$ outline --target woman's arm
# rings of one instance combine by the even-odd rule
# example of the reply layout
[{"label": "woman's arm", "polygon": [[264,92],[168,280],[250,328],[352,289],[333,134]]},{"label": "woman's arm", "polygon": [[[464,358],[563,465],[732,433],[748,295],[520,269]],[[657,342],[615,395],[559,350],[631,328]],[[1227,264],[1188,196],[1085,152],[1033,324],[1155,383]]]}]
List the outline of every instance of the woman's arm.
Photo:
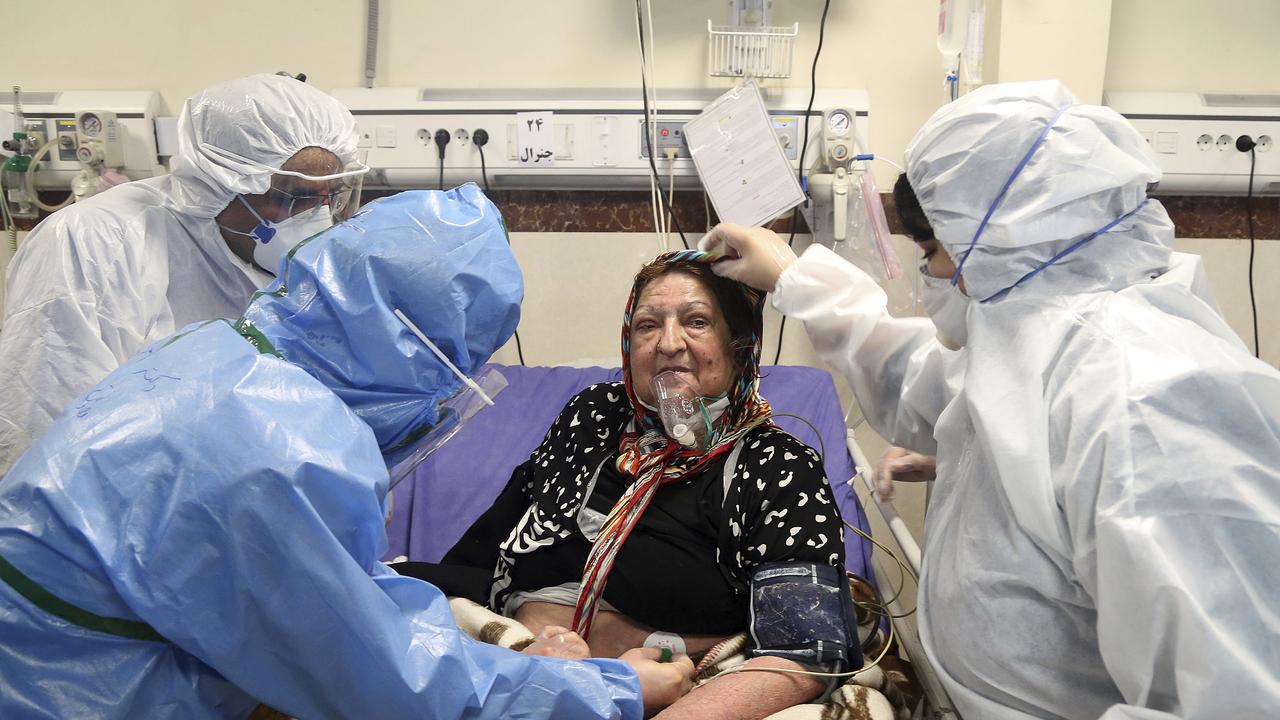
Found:
[{"label": "woman's arm", "polygon": [[[717,678],[695,689],[657,716],[662,720],[754,720],[763,718],[797,704],[805,703],[819,696],[825,687],[824,679],[800,674],[774,672],[736,671]],[[790,670],[805,670],[798,663],[779,657],[757,657],[746,661],[744,668],[778,668]]]}]

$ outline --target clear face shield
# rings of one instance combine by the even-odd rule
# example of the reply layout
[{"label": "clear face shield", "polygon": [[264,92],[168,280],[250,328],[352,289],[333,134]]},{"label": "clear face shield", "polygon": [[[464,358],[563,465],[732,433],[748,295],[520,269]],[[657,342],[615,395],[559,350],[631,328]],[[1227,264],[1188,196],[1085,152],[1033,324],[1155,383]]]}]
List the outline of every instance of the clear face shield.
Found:
[{"label": "clear face shield", "polygon": [[494,404],[493,398],[508,386],[506,378],[493,367],[482,368],[478,374],[470,377],[462,373],[449,359],[398,307],[393,314],[444,364],[464,383],[461,387],[438,405],[438,419],[435,424],[383,453],[387,457],[391,482],[389,487],[393,488],[461,429],[464,424],[483,408]]},{"label": "clear face shield", "polygon": [[395,487],[418,466],[450,439],[478,412],[492,403],[492,399],[508,386],[507,379],[498,371],[491,367],[482,369],[479,374],[469,379],[477,386],[478,391],[466,384],[438,406],[439,421],[425,433],[394,452],[394,464],[389,469],[391,489]]}]

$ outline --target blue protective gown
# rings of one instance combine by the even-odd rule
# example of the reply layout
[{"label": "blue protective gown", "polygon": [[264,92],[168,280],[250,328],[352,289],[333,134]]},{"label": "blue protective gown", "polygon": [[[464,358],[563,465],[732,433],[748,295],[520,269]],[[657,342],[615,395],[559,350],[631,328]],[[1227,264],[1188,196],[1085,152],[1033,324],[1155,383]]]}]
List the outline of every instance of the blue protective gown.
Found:
[{"label": "blue protective gown", "polygon": [[[471,186],[447,193],[403,193],[300,245],[277,284],[255,298],[241,324],[220,320],[189,328],[141,353],[76,401],[0,483],[0,718],[243,718],[260,702],[301,718],[637,718],[643,715],[637,680],[627,664],[614,660],[567,661],[531,657],[474,641],[458,631],[443,593],[425,582],[396,575],[377,561],[386,549],[387,453],[454,388],[426,349],[389,315],[392,305],[404,309],[466,373],[510,336],[522,288],[495,209]],[[459,312],[427,311],[447,298]]]}]

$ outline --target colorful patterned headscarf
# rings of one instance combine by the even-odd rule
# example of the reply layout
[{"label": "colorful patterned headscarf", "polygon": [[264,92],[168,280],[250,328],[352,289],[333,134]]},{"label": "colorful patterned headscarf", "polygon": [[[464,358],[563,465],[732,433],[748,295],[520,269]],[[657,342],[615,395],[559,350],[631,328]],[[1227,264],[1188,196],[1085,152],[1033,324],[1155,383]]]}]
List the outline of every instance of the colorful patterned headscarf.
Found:
[{"label": "colorful patterned headscarf", "polygon": [[[712,460],[729,451],[748,431],[769,421],[773,410],[758,392],[763,294],[743,284],[735,283],[753,311],[750,352],[745,354],[735,382],[728,392],[728,407],[714,422],[709,435],[709,449],[704,452],[684,446],[665,436],[659,416],[641,404],[633,386],[630,358],[630,338],[633,307],[643,287],[638,275],[626,306],[621,338],[624,387],[634,413],[633,427],[622,435],[616,464],[619,471],[635,479],[613,507],[595,540],[585,565],[572,629],[585,639],[589,636],[599,600],[618,552],[661,485],[681,480],[702,471]],[[695,249],[662,254],[653,262],[676,266],[709,263],[715,258]]]}]

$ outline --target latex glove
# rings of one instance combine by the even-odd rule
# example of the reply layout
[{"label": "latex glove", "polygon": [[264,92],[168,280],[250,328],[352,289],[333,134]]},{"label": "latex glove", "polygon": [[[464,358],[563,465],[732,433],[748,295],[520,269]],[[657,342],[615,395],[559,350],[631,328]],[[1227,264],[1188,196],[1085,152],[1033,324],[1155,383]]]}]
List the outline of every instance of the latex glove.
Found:
[{"label": "latex glove", "polygon": [[876,498],[883,502],[893,499],[895,492],[894,481],[915,482],[933,481],[936,477],[936,456],[917,453],[900,447],[892,446],[885,451],[876,466]]},{"label": "latex glove", "polygon": [[692,688],[692,679],[694,672],[694,665],[688,656],[683,654],[674,656],[670,662],[660,662],[661,652],[660,648],[636,648],[623,653],[619,658],[630,665],[636,673],[640,683],[643,703],[648,716],[680,699]]},{"label": "latex glove", "polygon": [[587,643],[576,633],[560,626],[546,626],[532,642],[522,650],[524,654],[574,660],[578,660],[590,657],[590,650]]},{"label": "latex glove", "polygon": [[757,227],[748,227],[727,223],[720,223],[699,241],[698,250],[724,255],[726,259],[713,263],[712,270],[718,275],[744,283],[759,290],[771,292],[775,289],[779,276],[798,259],[795,253],[780,236],[768,229]]}]

